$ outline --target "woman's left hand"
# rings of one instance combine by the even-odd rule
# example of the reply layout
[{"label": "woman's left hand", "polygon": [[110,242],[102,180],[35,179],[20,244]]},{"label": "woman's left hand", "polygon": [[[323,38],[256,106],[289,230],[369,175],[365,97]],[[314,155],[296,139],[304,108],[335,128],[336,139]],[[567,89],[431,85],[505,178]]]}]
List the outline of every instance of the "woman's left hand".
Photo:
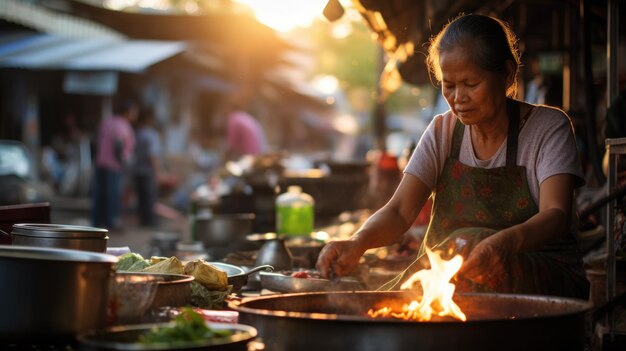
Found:
[{"label": "woman's left hand", "polygon": [[512,256],[516,254],[515,243],[512,236],[504,232],[499,232],[486,238],[477,244],[472,250],[459,271],[459,276],[466,278],[482,285],[495,277],[505,274],[507,263]]}]

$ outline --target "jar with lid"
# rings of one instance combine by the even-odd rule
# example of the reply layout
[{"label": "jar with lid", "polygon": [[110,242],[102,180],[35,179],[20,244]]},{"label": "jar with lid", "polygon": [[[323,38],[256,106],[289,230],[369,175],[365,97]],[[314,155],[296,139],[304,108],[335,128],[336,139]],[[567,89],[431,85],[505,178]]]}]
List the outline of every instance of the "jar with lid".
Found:
[{"label": "jar with lid", "polygon": [[303,192],[301,186],[289,186],[286,192],[278,196],[276,200],[276,229],[278,234],[291,235],[308,235],[314,230],[314,200],[312,196]]}]

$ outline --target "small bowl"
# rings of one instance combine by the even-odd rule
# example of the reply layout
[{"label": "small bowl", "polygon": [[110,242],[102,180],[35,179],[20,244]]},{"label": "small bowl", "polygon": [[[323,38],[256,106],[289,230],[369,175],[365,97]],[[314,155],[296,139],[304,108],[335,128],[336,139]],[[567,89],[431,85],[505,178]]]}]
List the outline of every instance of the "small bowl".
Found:
[{"label": "small bowl", "polygon": [[133,279],[134,276],[138,279],[145,279],[150,281],[154,280],[157,286],[155,294],[149,307],[150,310],[157,309],[161,307],[180,307],[190,305],[191,301],[191,283],[195,278],[189,275],[159,273],[137,272],[117,272],[116,275],[126,277],[126,279]]},{"label": "small bowl", "polygon": [[158,280],[154,277],[149,275],[131,274],[115,274],[110,285],[108,318],[111,324],[135,323],[141,320],[151,306],[157,291]]}]

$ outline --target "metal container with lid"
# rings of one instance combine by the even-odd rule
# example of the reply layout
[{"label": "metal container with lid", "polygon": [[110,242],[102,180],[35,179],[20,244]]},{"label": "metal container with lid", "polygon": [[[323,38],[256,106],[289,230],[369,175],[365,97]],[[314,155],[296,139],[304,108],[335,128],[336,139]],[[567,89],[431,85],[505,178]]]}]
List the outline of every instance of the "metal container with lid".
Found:
[{"label": "metal container with lid", "polygon": [[22,223],[18,224],[14,224],[12,230],[12,245],[46,247],[72,249],[105,253],[108,239],[108,230],[100,228],[72,225],[58,224]]}]

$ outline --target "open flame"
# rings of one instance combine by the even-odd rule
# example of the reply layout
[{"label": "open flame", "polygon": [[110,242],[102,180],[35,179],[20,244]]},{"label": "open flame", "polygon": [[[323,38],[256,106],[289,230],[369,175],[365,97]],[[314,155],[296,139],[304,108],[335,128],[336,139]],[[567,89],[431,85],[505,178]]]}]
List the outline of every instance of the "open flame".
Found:
[{"label": "open flame", "polygon": [[431,265],[431,269],[424,269],[417,272],[408,279],[405,283],[401,285],[401,289],[406,290],[412,289],[414,284],[419,281],[423,289],[423,293],[421,301],[413,301],[408,304],[404,304],[401,311],[395,311],[389,307],[385,307],[377,310],[369,309],[368,314],[372,318],[381,317],[391,317],[409,320],[424,321],[430,321],[433,314],[440,316],[450,316],[466,322],[466,317],[459,307],[452,299],[455,289],[455,285],[450,282],[451,278],[457,273],[463,263],[463,259],[461,255],[457,255],[448,261],[441,258],[441,253],[432,251],[426,247],[426,253]]}]

